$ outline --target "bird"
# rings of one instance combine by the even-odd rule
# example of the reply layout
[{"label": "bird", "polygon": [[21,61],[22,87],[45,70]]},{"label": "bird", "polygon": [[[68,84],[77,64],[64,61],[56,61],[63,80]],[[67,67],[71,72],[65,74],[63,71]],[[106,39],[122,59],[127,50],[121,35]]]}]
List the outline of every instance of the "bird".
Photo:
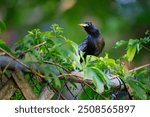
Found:
[{"label": "bird", "polygon": [[[78,47],[78,51],[80,55],[81,50],[84,54],[83,55],[84,60],[86,60],[86,56],[89,55],[97,56],[98,57],[102,51],[105,45],[105,43],[104,38],[103,38],[101,33],[96,26],[91,23],[93,22],[85,22],[81,24],[78,25],[82,27],[83,27],[87,34],[87,36],[81,43]],[[80,60],[81,64],[83,61],[83,60],[81,57]]]}]

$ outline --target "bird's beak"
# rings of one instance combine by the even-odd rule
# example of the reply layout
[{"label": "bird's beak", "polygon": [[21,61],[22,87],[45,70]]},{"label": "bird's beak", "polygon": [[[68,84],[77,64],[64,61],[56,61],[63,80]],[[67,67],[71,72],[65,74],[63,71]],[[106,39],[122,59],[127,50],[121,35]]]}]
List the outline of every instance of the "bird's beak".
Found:
[{"label": "bird's beak", "polygon": [[86,24],[77,24],[80,26],[85,27],[89,25]]}]

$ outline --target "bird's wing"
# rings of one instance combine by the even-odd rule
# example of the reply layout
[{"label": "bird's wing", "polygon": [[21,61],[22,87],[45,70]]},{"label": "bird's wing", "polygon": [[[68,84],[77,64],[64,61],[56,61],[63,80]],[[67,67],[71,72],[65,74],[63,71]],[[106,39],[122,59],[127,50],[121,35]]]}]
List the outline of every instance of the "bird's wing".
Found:
[{"label": "bird's wing", "polygon": [[98,56],[99,56],[99,55],[102,51],[105,45],[105,42],[103,38],[102,37],[98,39],[97,42],[97,46],[95,51],[95,55]]},{"label": "bird's wing", "polygon": [[88,39],[87,38],[79,45],[78,50],[79,51],[83,51],[84,52],[87,48],[88,43]]}]

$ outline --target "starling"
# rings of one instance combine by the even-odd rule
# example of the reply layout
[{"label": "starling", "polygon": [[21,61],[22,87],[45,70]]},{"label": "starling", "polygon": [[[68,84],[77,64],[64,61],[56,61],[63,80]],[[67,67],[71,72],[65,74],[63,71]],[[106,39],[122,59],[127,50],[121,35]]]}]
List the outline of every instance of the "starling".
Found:
[{"label": "starling", "polygon": [[[99,30],[90,22],[85,22],[84,24],[80,24],[78,25],[82,26],[87,33],[88,34],[87,36],[79,46],[78,48],[79,54],[81,50],[83,52],[84,52],[83,56],[84,60],[86,60],[86,56],[89,55],[99,56],[103,49],[105,45],[104,39],[103,38]],[[80,60],[81,64],[83,61],[81,58]]]}]

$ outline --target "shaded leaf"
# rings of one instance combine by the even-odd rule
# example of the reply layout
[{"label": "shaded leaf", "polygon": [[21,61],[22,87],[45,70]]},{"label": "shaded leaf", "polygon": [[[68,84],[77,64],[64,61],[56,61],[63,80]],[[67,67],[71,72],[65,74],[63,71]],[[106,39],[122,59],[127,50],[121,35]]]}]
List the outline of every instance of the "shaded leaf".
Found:
[{"label": "shaded leaf", "polygon": [[139,98],[145,100],[147,99],[147,96],[145,90],[140,82],[139,82],[135,80],[129,80],[126,82],[128,82],[130,86]]},{"label": "shaded leaf", "polygon": [[0,21],[0,33],[6,29],[6,25],[5,24],[3,21]]},{"label": "shaded leaf", "polygon": [[51,72],[50,72],[52,76],[54,79],[54,84],[57,89],[60,89],[61,88],[61,84],[59,79],[57,75],[55,73]]},{"label": "shaded leaf", "polygon": [[37,58],[33,55],[35,54],[27,53],[25,55],[25,61],[28,62],[37,62]]},{"label": "shaded leaf", "polygon": [[105,73],[103,72],[99,69],[95,67],[91,67],[92,70],[94,70],[92,71],[96,73],[99,78],[100,79],[101,79],[104,84],[109,88],[110,82],[110,81]]},{"label": "shaded leaf", "polygon": [[85,78],[91,78],[92,79],[94,84],[96,88],[96,90],[98,93],[102,93],[104,90],[104,85],[102,81],[98,76],[94,70],[90,68],[87,67],[84,71]]},{"label": "shaded leaf", "polygon": [[109,88],[110,81],[109,80],[105,74],[105,73],[98,69],[99,68],[93,67],[86,67],[84,70],[85,79],[86,78],[91,78],[92,79],[94,84],[96,88],[96,90],[98,93],[102,93],[104,90],[104,85],[105,85]]},{"label": "shaded leaf", "polygon": [[96,77],[93,77],[93,82],[96,88],[96,92],[101,93],[104,91],[104,85],[102,81]]},{"label": "shaded leaf", "polygon": [[139,52],[141,48],[141,46],[139,42],[136,46],[137,52]]},{"label": "shaded leaf", "polygon": [[[56,65],[55,67],[50,65],[45,65],[47,66],[42,65],[41,66],[44,71],[46,78],[49,83],[53,81],[55,87],[57,88],[61,88],[61,84],[59,79],[54,70],[58,70],[57,69]],[[53,80],[52,81],[52,79],[53,79]]]},{"label": "shaded leaf", "polygon": [[117,42],[116,41],[115,48],[118,48],[122,46],[127,45],[128,41],[122,40],[121,40]]},{"label": "shaded leaf", "polygon": [[0,39],[0,48],[1,48],[7,51],[7,52],[11,52],[11,51],[3,40]]}]

